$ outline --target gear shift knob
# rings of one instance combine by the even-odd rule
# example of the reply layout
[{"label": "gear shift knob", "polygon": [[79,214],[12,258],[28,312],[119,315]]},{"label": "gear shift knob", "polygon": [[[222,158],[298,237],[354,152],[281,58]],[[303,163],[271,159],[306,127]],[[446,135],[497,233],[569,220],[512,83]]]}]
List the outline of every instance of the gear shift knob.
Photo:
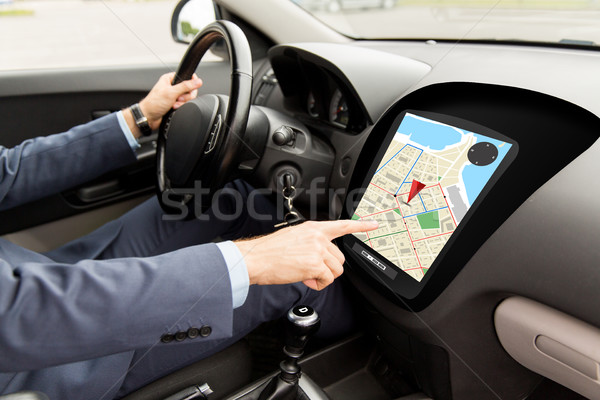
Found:
[{"label": "gear shift knob", "polygon": [[311,335],[315,333],[320,327],[320,318],[314,309],[308,306],[298,305],[289,310],[287,314],[287,321],[284,351],[286,357],[280,364],[280,373],[277,377],[273,378],[260,394],[258,400],[285,400],[307,397],[298,397],[298,384],[301,374],[301,369],[298,364],[298,360],[303,354],[305,346]]},{"label": "gear shift knob", "polygon": [[292,308],[288,311],[287,318],[288,322],[286,331],[285,350],[288,353],[297,354],[301,355],[308,340],[320,327],[320,319],[316,311],[310,306],[299,305]]}]

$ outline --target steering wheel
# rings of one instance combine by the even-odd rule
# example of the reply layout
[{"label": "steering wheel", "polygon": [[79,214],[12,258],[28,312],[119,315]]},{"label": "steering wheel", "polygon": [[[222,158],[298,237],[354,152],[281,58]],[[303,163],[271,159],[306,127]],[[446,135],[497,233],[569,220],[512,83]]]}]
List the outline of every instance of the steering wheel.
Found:
[{"label": "steering wheel", "polygon": [[244,137],[250,109],[252,85],[252,59],[249,44],[242,30],[232,22],[220,20],[212,23],[206,27],[197,35],[189,46],[180,63],[173,81],[173,85],[191,78],[203,56],[215,41],[223,39],[227,47],[231,66],[231,84],[229,96],[215,95],[203,95],[166,114],[159,129],[157,144],[157,194],[159,202],[165,212],[190,218],[210,207],[213,195],[228,182],[235,178],[243,153],[248,151],[249,146]]}]

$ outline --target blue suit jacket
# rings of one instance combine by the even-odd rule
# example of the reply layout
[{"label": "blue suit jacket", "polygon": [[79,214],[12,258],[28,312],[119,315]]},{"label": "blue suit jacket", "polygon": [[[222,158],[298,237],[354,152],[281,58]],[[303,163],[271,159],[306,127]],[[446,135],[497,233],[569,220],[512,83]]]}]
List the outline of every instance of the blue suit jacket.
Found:
[{"label": "blue suit jacket", "polygon": [[[52,400],[69,399],[112,398],[118,389],[129,365],[134,350],[154,346],[178,346],[176,342],[165,344],[160,342],[161,335],[208,325],[213,329],[210,337],[196,340],[211,340],[230,336],[232,329],[232,310],[231,287],[226,265],[220,252],[214,244],[189,247],[156,257],[103,260],[82,260],[72,264],[61,263],[0,239],[0,392],[12,392],[25,389],[45,391]],[[65,189],[93,178],[104,172],[134,162],[135,158],[113,114],[61,134],[30,140],[13,149],[0,148],[0,208],[7,209]]]}]

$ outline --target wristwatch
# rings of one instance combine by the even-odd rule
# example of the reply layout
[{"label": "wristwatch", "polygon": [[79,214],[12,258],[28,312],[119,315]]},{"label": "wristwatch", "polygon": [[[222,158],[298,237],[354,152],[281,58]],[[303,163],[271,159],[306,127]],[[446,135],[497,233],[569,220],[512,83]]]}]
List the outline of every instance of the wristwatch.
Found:
[{"label": "wristwatch", "polygon": [[144,136],[148,136],[152,134],[152,129],[151,129],[146,116],[143,113],[138,103],[131,105],[130,108],[136,124]]}]

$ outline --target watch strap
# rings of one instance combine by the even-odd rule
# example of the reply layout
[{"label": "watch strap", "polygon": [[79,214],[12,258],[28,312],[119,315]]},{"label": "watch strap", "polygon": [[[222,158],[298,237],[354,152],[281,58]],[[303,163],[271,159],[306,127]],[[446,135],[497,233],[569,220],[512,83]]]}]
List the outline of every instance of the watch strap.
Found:
[{"label": "watch strap", "polygon": [[152,134],[152,129],[151,129],[146,116],[143,113],[138,103],[131,105],[130,108],[136,124],[139,129],[144,136],[148,136]]}]

